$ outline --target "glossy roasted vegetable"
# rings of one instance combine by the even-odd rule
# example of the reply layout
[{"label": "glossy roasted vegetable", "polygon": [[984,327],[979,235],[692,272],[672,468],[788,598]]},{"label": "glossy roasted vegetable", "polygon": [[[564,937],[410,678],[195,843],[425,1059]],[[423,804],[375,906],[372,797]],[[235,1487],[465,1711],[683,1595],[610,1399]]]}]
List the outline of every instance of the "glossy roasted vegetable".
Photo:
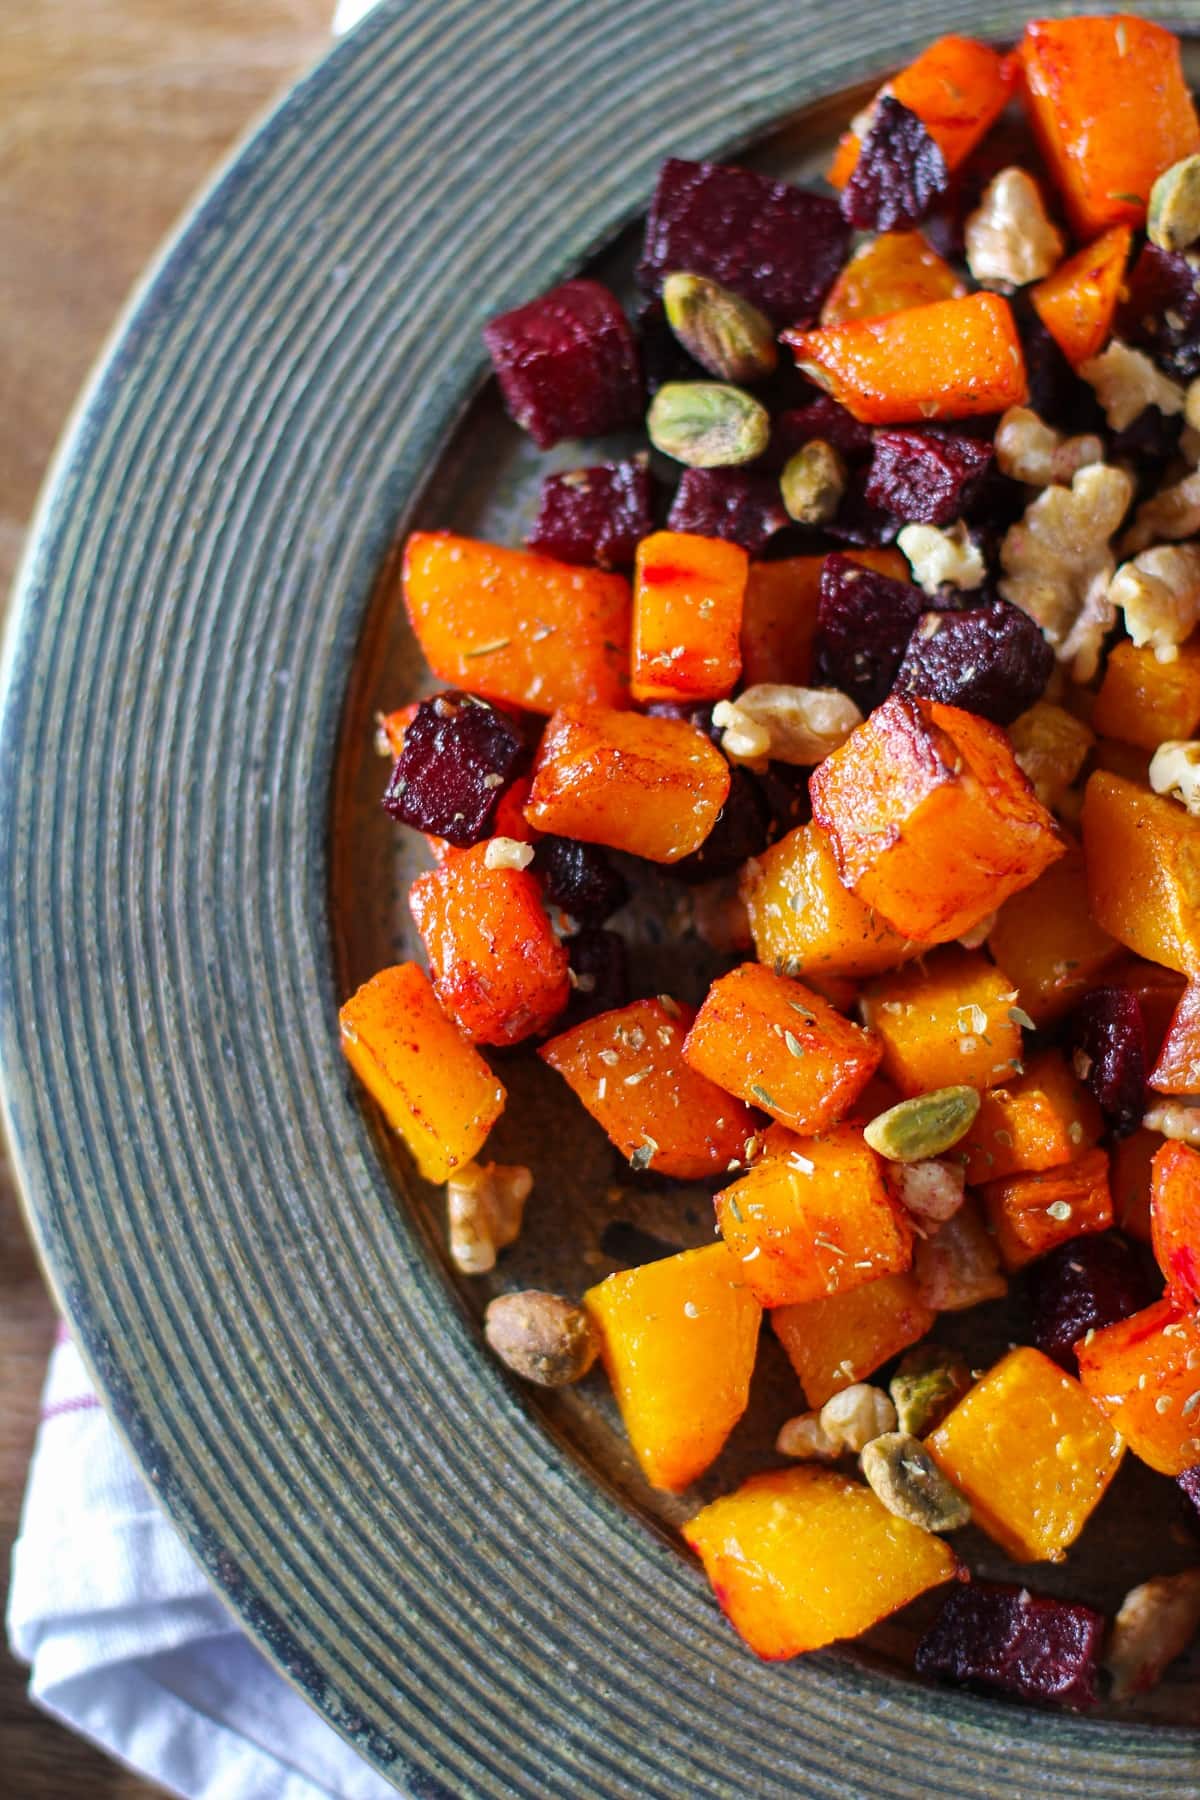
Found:
[{"label": "glossy roasted vegetable", "polygon": [[936,1315],[922,1300],[912,1274],[898,1272],[824,1299],[777,1307],[770,1314],[771,1323],[801,1383],[809,1408],[818,1408],[834,1394],[872,1374],[881,1365],[922,1338],[932,1328]]},{"label": "glossy roasted vegetable", "polygon": [[803,976],[864,976],[878,973],[915,954],[921,949],[897,933],[871,908],[842,883],[830,839],[816,824],[810,822],[794,830],[746,866],[741,885],[758,959]]},{"label": "glossy roasted vegetable", "polygon": [[1032,288],[1030,298],[1042,322],[1069,361],[1075,366],[1099,354],[1109,339],[1132,241],[1130,227],[1118,225],[1103,233]]},{"label": "glossy roasted vegetable", "polygon": [[[809,686],[824,555],[783,558],[774,562],[751,562],[747,579],[741,629],[742,681],[747,687],[762,683]],[[898,550],[865,548],[846,551],[849,559],[900,581],[908,578],[908,565]]]},{"label": "glossy roasted vegetable", "polygon": [[956,1148],[964,1157],[968,1182],[973,1185],[1022,1173],[1050,1169],[1073,1160],[1096,1143],[1104,1126],[1098,1105],[1072,1071],[1061,1051],[1051,1048],[1034,1055],[1020,1073],[1015,1071],[1008,1082],[985,1093],[975,1123]]},{"label": "glossy roasted vegetable", "polygon": [[962,296],[967,290],[950,267],[917,231],[891,231],[868,240],[847,263],[831,289],[821,312],[821,325],[839,324],[855,319],[883,316],[915,306]]},{"label": "glossy roasted vegetable", "polygon": [[1087,783],[1082,820],[1091,914],[1099,925],[1140,955],[1186,974],[1200,970],[1200,821],[1174,801],[1106,771],[1096,771]]},{"label": "glossy roasted vegetable", "polygon": [[1119,943],[1095,923],[1088,910],[1088,885],[1082,847],[1072,843],[1060,860],[1050,866],[1034,883],[1011,896],[1001,907],[988,938],[988,949],[1016,986],[1018,1004],[1040,1028],[1066,1012],[1121,953]]},{"label": "glossy roasted vegetable", "polygon": [[1164,1475],[1177,1476],[1200,1461],[1200,1347],[1200,1315],[1169,1297],[1094,1334],[1089,1332],[1076,1347],[1081,1382],[1139,1458]]},{"label": "glossy roasted vegetable", "polygon": [[962,1084],[984,1090],[1011,1080],[1022,1051],[1022,1027],[1014,1014],[1015,990],[1007,975],[981,953],[954,946],[869,984],[862,995],[863,1021],[877,1033],[883,1045],[882,1070],[904,1096]]},{"label": "glossy roasted vegetable", "polygon": [[745,549],[721,539],[665,530],[643,540],[638,548],[635,570],[632,651],[632,696],[637,700],[706,701],[728,694],[741,673],[740,634],[749,563]]},{"label": "glossy roasted vegetable", "polygon": [[1083,1234],[1104,1231],[1114,1223],[1107,1152],[1094,1148],[1073,1160],[1043,1171],[1015,1174],[986,1183],[980,1191],[985,1211],[1006,1268],[1013,1272],[1059,1245]]},{"label": "glossy roasted vegetable", "polygon": [[1150,1202],[1151,1238],[1154,1254],[1171,1293],[1183,1306],[1195,1307],[1200,1301],[1200,1152],[1179,1142],[1163,1142],[1152,1160]]},{"label": "glossy roasted vegetable", "polygon": [[[918,117],[940,149],[950,171],[958,167],[1001,114],[1013,88],[1014,62],[977,40],[951,34],[936,39],[882,88]],[[856,165],[861,144],[852,131],[841,138],[827,177],[833,186],[842,187]]]},{"label": "glossy roasted vegetable", "polygon": [[1200,642],[1183,644],[1172,662],[1159,661],[1153,649],[1122,641],[1110,652],[1091,720],[1097,732],[1154,751],[1164,740],[1191,739],[1200,727]]}]

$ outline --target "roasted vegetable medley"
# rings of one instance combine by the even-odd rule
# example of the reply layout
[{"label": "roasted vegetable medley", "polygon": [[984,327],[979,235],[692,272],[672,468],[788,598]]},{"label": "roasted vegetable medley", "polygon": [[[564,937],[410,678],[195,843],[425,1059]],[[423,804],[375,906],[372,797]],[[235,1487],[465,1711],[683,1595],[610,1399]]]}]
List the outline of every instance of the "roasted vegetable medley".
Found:
[{"label": "roasted vegetable medley", "polygon": [[[546,475],[525,548],[421,529],[408,539],[402,578],[407,615],[440,690],[380,719],[388,812],[433,852],[407,897],[427,961],[383,969],[342,1007],[344,1051],[429,1182],[445,1184],[451,1254],[465,1274],[486,1272],[520,1231],[530,1171],[479,1160],[507,1094],[484,1049],[533,1046],[635,1170],[714,1188],[714,1241],[613,1273],[582,1296],[504,1293],[488,1308],[487,1342],[520,1377],[551,1387],[584,1378],[599,1357],[645,1480],[681,1493],[711,1465],[746,1407],[764,1310],[803,1389],[771,1467],[696,1511],[683,1529],[734,1628],[761,1657],[786,1658],[853,1635],[945,1583],[915,1657],[924,1674],[1078,1708],[1150,1687],[1200,1626],[1200,1568],[1147,1575],[1115,1617],[1016,1585],[972,1581],[950,1535],[971,1520],[1019,1563],[1062,1562],[1128,1454],[1200,1502],[1200,128],[1173,34],[1133,15],[1031,22],[1015,52],[945,36],[884,85],[842,136],[821,193],[732,166],[667,161],[650,204],[633,318],[599,281],[576,278],[489,322],[484,334],[505,406],[538,447],[641,427],[650,447]],[[648,864],[685,884],[722,971],[703,994],[631,993],[620,917]],[[981,1370],[938,1341],[938,1317],[997,1301],[1014,1281],[1025,1292],[1026,1339]]]}]

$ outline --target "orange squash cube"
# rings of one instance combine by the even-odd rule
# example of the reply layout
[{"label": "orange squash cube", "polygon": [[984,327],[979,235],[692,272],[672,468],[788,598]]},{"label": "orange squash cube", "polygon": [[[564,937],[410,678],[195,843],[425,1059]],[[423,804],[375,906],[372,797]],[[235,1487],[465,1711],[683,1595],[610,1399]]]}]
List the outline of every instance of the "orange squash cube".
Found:
[{"label": "orange squash cube", "polygon": [[744,1159],[747,1141],[756,1136],[754,1117],[744,1105],[689,1066],[683,1055],[685,1037],[694,1015],[692,1009],[661,999],[640,1001],[586,1020],[541,1046],[539,1056],[562,1076],[611,1140],[636,1168],[650,1168],[675,1178],[699,1180],[721,1172]]},{"label": "orange squash cube", "polygon": [[[790,557],[774,562],[752,562],[749,567],[742,618],[741,639],[742,680],[745,687],[764,683],[809,686],[824,555]],[[898,580],[910,580],[908,564],[898,549],[847,550],[849,559]]]},{"label": "orange squash cube", "polygon": [[1028,390],[1023,354],[1010,306],[1001,296],[982,293],[917,306],[880,318],[864,318],[808,330],[792,329],[782,334],[802,372],[838,400],[862,423],[887,424],[991,414],[1025,402]]},{"label": "orange squash cube", "polygon": [[981,954],[955,946],[938,952],[922,965],[911,966],[870,983],[861,997],[864,1022],[877,1033],[883,1047],[882,1070],[903,1095],[915,1095],[944,1087],[964,1084],[983,1089],[1011,1079],[1022,1052],[1022,1028],[1012,1015],[1017,993],[1008,976]]},{"label": "orange squash cube", "polygon": [[759,963],[744,963],[713,983],[689,1032],[683,1052],[690,1066],[725,1090],[766,1111],[780,1123],[804,1136],[817,1133],[841,1119],[851,1108],[879,1064],[881,1049],[878,1039],[837,1012],[825,999],[793,980],[777,974]]},{"label": "orange squash cube", "polygon": [[700,1557],[719,1604],[742,1639],[764,1660],[783,1660],[843,1638],[853,1638],[930,1588],[960,1575],[959,1561],[945,1541],[892,1514],[866,1486],[832,1470],[803,1465],[753,1476],[736,1491],[709,1504],[682,1528],[685,1540]]},{"label": "orange squash cube", "polygon": [[969,1185],[1000,1180],[1016,1174],[1055,1168],[1071,1161],[1096,1144],[1104,1127],[1099,1107],[1074,1073],[1060,1051],[1050,1048],[1032,1057],[1023,1071],[1004,1085],[985,1092],[974,1124],[953,1152],[963,1158]]},{"label": "orange squash cube", "polygon": [[821,311],[821,325],[839,324],[854,319],[883,316],[912,307],[961,296],[968,291],[949,266],[917,231],[892,231],[868,240],[854,253],[834,282]]},{"label": "orange squash cube", "polygon": [[911,1272],[890,1275],[824,1299],[775,1308],[770,1315],[772,1325],[800,1381],[809,1408],[817,1409],[835,1393],[871,1374],[884,1363],[925,1336],[937,1316],[922,1300]]},{"label": "orange squash cube", "polygon": [[710,834],[731,786],[729,764],[707,736],[687,721],[628,713],[595,707],[571,707],[557,713],[546,728],[535,765],[526,816],[539,830],[608,846],[655,862],[672,863],[698,848]]},{"label": "orange squash cube", "polygon": [[1200,980],[1188,984],[1179,999],[1149,1078],[1149,1086],[1161,1093],[1185,1096],[1200,1093]]},{"label": "orange squash cube", "polygon": [[1118,1229],[1148,1245],[1151,1241],[1150,1200],[1152,1162],[1154,1154],[1163,1141],[1159,1134],[1140,1128],[1127,1137],[1116,1140],[1112,1148],[1110,1162],[1110,1190],[1112,1195],[1115,1225]]},{"label": "orange squash cube", "polygon": [[733,542],[686,533],[659,531],[638,545],[634,583],[631,692],[638,701],[666,700],[683,702],[713,700],[729,694],[741,674],[740,634],[749,566],[748,552]]},{"label": "orange squash cube", "polygon": [[446,532],[416,532],[409,537],[404,555],[403,586],[408,616],[430,668],[443,681],[487,698],[547,715],[570,703],[613,707],[627,704],[631,599],[629,583],[623,576],[559,562],[534,552],[501,547]]},{"label": "orange squash cube", "polygon": [[1193,1307],[1200,1303],[1200,1152],[1181,1143],[1170,1141],[1162,1143],[1153,1158],[1151,1170],[1151,1238],[1154,1255],[1172,1293],[1183,1306]]},{"label": "orange squash cube", "polygon": [[902,1209],[890,1195],[879,1158],[865,1143],[860,1127],[844,1124],[814,1138],[774,1139],[772,1153],[715,1197],[718,1225],[724,1239],[739,1258],[747,1283],[766,1307],[811,1301],[846,1291],[883,1276],[904,1271],[911,1265],[912,1229]]},{"label": "orange squash cube", "polygon": [[585,1294],[583,1303],[599,1339],[601,1355],[633,1450],[646,1479],[656,1488],[680,1492],[714,1461],[747,1405],[761,1317],[761,1306],[740,1280],[739,1265],[722,1243],[715,1243],[609,1276]]},{"label": "orange squash cube", "polygon": [[930,944],[961,937],[1012,893],[1032,883],[1066,848],[1054,819],[1036,799],[1001,729],[963,710],[921,700],[893,695],[814,771],[809,783],[815,821],[830,836],[842,881],[905,937]]},{"label": "orange squash cube", "polygon": [[1091,914],[1099,925],[1140,955],[1186,974],[1200,971],[1200,822],[1176,802],[1103,770],[1090,776],[1085,795],[1082,822]]},{"label": "orange squash cube", "polygon": [[1106,1151],[1094,1148],[1073,1161],[1035,1173],[1022,1173],[985,1183],[980,1196],[1006,1268],[1013,1272],[1068,1240],[1089,1233],[1106,1230],[1115,1222],[1109,1182],[1109,1161]]},{"label": "orange squash cube", "polygon": [[1150,1057],[1156,1056],[1164,1042],[1177,1008],[1188,986],[1186,979],[1179,972],[1134,956],[1126,955],[1104,971],[1104,985],[1117,987],[1134,995],[1141,1011],[1146,1033],[1147,1051]]},{"label": "orange squash cube", "polygon": [[1017,1562],[1061,1561],[1114,1478],[1124,1453],[1120,1436],[1080,1384],[1037,1349],[1022,1347],[1009,1353],[973,1387],[924,1442],[945,1473],[970,1501],[976,1522]]},{"label": "orange squash cube", "polygon": [[[881,89],[917,115],[941,150],[949,170],[957,169],[1003,111],[1014,86],[1014,61],[976,40],[952,34],[935,39],[919,56]],[[856,164],[860,148],[859,139],[851,132],[842,136],[827,178],[837,189],[845,185]]]},{"label": "orange squash cube", "polygon": [[1120,955],[1120,945],[1093,921],[1088,910],[1088,885],[1082,847],[1072,843],[1060,860],[1050,866],[1034,883],[1010,897],[1000,909],[987,946],[1016,986],[1018,1003],[1039,1028],[1062,1016],[1092,987],[1105,969]]},{"label": "orange squash cube", "polygon": [[538,881],[524,869],[488,866],[489,845],[485,842],[459,852],[436,869],[416,878],[409,891],[409,905],[430,963],[435,993],[444,1009],[472,1040],[495,1045],[511,1045],[545,1029],[566,1005],[570,996],[567,949],[554,933],[543,906]]},{"label": "orange squash cube", "polygon": [[408,963],[382,970],[360,988],[340,1009],[341,1042],[348,1063],[382,1109],[391,1127],[404,1138],[423,1177],[441,1183],[478,1153],[505,1105],[506,1091],[476,1049],[441,1008],[426,976],[416,964]]},{"label": "orange squash cube", "polygon": [[1200,640],[1181,645],[1177,658],[1171,662],[1158,662],[1152,647],[1139,648],[1128,642],[1118,643],[1110,653],[1092,716],[1096,731],[1153,752],[1162,741],[1192,738],[1200,727]]},{"label": "orange squash cube", "polygon": [[1027,26],[1019,51],[1023,69],[1025,102],[1042,155],[1058,187],[1075,233],[1085,240],[1114,225],[1143,225],[1151,186],[1158,175],[1180,159],[1200,149],[1200,127],[1182,69],[1178,38],[1164,27],[1132,14],[1033,21]]},{"label": "orange squash cube", "polygon": [[1128,225],[1117,225],[1106,231],[1030,289],[1030,297],[1040,319],[1070,363],[1077,365],[1099,354],[1109,339],[1132,241],[1132,231]]},{"label": "orange squash cube", "polygon": [[740,888],[759,960],[808,978],[872,975],[920,953],[920,948],[891,929],[882,918],[842,883],[829,837],[811,821],[795,829],[745,866]]},{"label": "orange squash cube", "polygon": [[1200,1315],[1168,1296],[1143,1310],[1106,1328],[1088,1332],[1076,1347],[1081,1382],[1137,1457],[1161,1473],[1173,1477],[1200,1461],[1200,1323]]}]

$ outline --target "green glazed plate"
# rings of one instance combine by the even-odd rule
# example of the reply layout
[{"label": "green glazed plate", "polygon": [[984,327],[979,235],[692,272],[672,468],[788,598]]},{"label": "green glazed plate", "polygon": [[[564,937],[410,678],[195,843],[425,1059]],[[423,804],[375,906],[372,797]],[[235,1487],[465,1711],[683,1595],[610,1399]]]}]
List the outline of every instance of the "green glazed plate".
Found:
[{"label": "green glazed plate", "polygon": [[[489,1285],[454,1281],[435,1207],[354,1089],[336,1048],[335,1007],[351,985],[406,950],[403,856],[379,816],[370,716],[411,696],[423,677],[396,605],[390,551],[411,522],[516,536],[529,512],[536,461],[483,387],[480,323],[604,252],[603,271],[622,281],[634,221],[663,157],[749,153],[764,166],[810,174],[862,93],[931,37],[954,28],[1011,38],[1025,16],[1016,5],[761,0],[416,0],[385,5],[286,99],[219,179],[161,259],[86,397],[47,492],[6,650],[0,723],[0,1045],[6,1121],[38,1245],[102,1392],[164,1504],[252,1634],[330,1720],[415,1800],[912,1796],[1200,1794],[1193,1689],[1176,1683],[1153,1718],[1069,1720],[924,1687],[898,1666],[914,1625],[901,1621],[863,1648],[765,1666],[741,1649],[668,1527],[688,1511],[639,1484],[599,1377],[545,1406],[518,1392],[482,1350],[478,1321],[489,1291],[533,1279],[574,1290],[636,1252],[638,1230],[675,1245],[712,1235],[705,1195],[624,1185],[596,1134],[517,1059],[503,1066],[514,1097],[494,1148],[536,1169],[528,1232]],[[1114,1543],[1037,1583],[1111,1603],[1146,1564],[1145,1495],[1134,1479]],[[782,1367],[766,1353],[756,1409],[704,1493],[767,1454]],[[639,966],[684,977],[665,900],[636,926]],[[1175,24],[1200,5],[1140,8]]]}]

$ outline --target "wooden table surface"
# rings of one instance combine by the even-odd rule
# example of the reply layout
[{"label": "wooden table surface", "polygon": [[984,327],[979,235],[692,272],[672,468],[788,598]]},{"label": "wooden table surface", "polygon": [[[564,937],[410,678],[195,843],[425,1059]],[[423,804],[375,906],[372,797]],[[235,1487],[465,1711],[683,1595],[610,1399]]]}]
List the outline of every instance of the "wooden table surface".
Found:
[{"label": "wooden table surface", "polygon": [[[326,47],[332,0],[15,0],[0,11],[0,419],[0,612],[5,604],[44,471],[73,399],[140,269],[215,163],[278,92]],[[4,1592],[55,1316],[26,1236],[0,1142],[0,1586]],[[38,1712],[25,1696],[26,1672],[0,1647],[0,1792],[14,1800],[145,1800],[164,1791],[124,1771]]]}]

